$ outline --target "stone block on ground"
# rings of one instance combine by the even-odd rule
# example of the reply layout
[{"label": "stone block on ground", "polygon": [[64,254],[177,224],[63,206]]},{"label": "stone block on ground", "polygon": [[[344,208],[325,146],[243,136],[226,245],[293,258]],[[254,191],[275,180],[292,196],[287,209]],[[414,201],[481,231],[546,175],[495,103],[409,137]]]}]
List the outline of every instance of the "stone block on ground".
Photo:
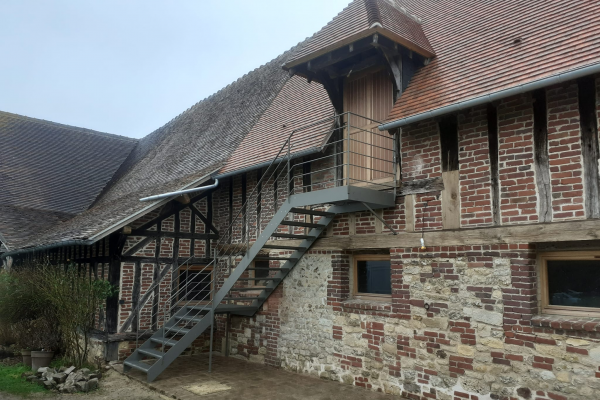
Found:
[{"label": "stone block on ground", "polygon": [[67,378],[67,374],[65,374],[64,372],[62,373],[53,374],[52,379],[57,383],[63,383],[65,382]]},{"label": "stone block on ground", "polygon": [[89,387],[88,382],[85,381],[75,382],[75,387],[78,391],[83,392],[85,393],[89,391]]},{"label": "stone block on ground", "polygon": [[63,372],[66,373],[68,375],[72,373],[74,370],[75,372],[75,366],[72,366],[68,368]]},{"label": "stone block on ground", "polygon": [[99,382],[97,378],[92,378],[87,382],[89,391],[96,390],[99,386]]}]

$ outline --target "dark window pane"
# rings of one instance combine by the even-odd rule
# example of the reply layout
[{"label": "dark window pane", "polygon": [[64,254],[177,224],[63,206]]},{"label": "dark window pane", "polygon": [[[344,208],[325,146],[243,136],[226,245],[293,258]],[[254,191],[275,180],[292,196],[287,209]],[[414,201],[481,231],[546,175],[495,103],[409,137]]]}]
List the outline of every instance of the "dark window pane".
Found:
[{"label": "dark window pane", "polygon": [[600,308],[600,260],[547,260],[549,295],[549,304],[552,305],[582,307],[591,307]]},{"label": "dark window pane", "polygon": [[254,263],[254,267],[257,268],[262,268],[259,270],[255,270],[255,278],[265,278],[269,276],[269,261],[255,261]]},{"label": "dark window pane", "polygon": [[181,270],[179,277],[179,299],[188,301],[192,300],[197,301],[210,301],[211,272],[213,271],[207,270],[202,271],[200,270]]},{"label": "dark window pane", "polygon": [[384,294],[391,294],[391,276],[390,261],[371,261],[357,261],[357,284],[359,293]]}]

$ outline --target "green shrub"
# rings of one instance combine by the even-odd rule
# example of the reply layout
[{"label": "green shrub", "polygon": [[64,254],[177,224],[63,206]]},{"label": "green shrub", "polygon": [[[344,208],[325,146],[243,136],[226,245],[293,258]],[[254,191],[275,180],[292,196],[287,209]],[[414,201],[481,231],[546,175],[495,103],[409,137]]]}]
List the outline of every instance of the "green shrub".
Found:
[{"label": "green shrub", "polygon": [[95,316],[97,311],[104,307],[106,299],[116,292],[108,282],[103,280],[94,280],[79,271],[75,265],[68,265],[64,267],[58,267],[46,264],[38,267],[38,274],[36,282],[37,291],[53,311],[55,319],[60,329],[64,355],[67,360],[79,367],[83,365],[87,358],[90,340],[90,334],[95,326]]}]

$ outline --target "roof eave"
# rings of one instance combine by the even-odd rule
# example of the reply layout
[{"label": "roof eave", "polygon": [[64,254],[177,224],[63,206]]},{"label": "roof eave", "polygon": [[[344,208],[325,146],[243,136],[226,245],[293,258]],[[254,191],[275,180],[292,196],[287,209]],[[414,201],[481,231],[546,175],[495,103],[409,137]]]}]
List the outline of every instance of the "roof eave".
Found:
[{"label": "roof eave", "polygon": [[452,104],[402,118],[382,124],[378,127],[380,131],[395,129],[404,126],[451,113],[499,100],[515,95],[531,91],[563,82],[579,78],[585,76],[600,73],[600,61],[586,66],[566,71],[543,78],[527,83],[514,86],[470,99],[453,103]]},{"label": "roof eave", "polygon": [[351,44],[359,40],[377,33],[382,35],[414,52],[421,55],[426,58],[432,58],[436,54],[398,35],[383,27],[379,23],[375,23],[371,27],[337,42],[312,53],[306,55],[293,61],[284,63],[282,67],[287,71],[302,64],[326,54],[330,52]]}]

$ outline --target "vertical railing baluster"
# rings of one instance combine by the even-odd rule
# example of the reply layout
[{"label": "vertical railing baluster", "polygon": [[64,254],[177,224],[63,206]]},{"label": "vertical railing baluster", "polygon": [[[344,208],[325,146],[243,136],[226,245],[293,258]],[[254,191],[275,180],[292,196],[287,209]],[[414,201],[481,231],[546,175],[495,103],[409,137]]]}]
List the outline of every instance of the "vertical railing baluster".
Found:
[{"label": "vertical railing baluster", "polygon": [[288,195],[287,199],[289,200],[291,193],[290,177],[291,173],[290,168],[290,159],[291,141],[291,137],[289,137],[287,143],[287,187]]},{"label": "vertical railing baluster", "polygon": [[346,186],[350,186],[350,148],[351,144],[350,137],[351,132],[350,131],[350,114],[348,111],[346,114],[345,112],[346,126],[346,141],[347,145],[346,154]]}]

